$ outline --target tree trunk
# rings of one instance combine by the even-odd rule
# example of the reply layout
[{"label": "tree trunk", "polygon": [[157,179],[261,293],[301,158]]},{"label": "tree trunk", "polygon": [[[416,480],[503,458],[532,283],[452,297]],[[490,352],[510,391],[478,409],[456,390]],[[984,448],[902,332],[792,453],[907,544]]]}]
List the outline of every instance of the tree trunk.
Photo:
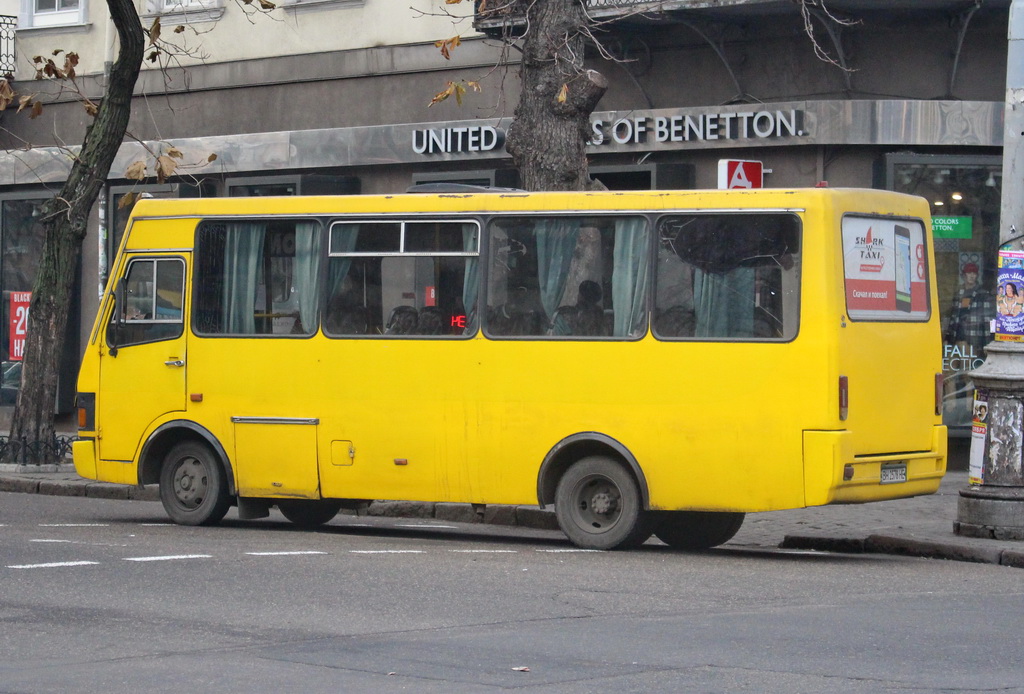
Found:
[{"label": "tree trunk", "polygon": [[108,6],[119,38],[120,50],[109,77],[108,87],[93,122],[87,130],[81,151],[73,164],[68,178],[58,195],[43,206],[44,243],[31,300],[20,389],[14,411],[11,433],[11,441],[50,443],[54,437],[54,410],[59,362],[64,349],[65,335],[72,296],[75,267],[86,231],[90,212],[103,187],[113,160],[123,140],[129,120],[132,96],[143,58],[145,33],[132,0],[108,0]]},{"label": "tree trunk", "polygon": [[512,155],[524,188],[531,191],[550,190],[585,190],[591,187],[585,145],[590,136],[589,117],[607,88],[607,81],[599,72],[583,69],[586,21],[582,0],[523,0],[527,17],[521,66],[522,92],[507,137],[506,149]]}]

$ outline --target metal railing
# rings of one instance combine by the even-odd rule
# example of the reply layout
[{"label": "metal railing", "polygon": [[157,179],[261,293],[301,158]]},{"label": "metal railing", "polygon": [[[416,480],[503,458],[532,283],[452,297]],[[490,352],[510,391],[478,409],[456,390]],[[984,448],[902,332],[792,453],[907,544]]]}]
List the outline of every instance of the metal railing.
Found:
[{"label": "metal railing", "polygon": [[19,439],[8,436],[0,436],[0,463],[30,466],[68,462],[71,456],[72,444],[78,438],[73,435],[55,435],[53,439],[49,441],[42,440],[30,441],[23,438]]},{"label": "metal railing", "polygon": [[17,17],[11,16],[0,15],[0,77],[14,73],[16,65],[15,54],[15,29],[17,25]]}]

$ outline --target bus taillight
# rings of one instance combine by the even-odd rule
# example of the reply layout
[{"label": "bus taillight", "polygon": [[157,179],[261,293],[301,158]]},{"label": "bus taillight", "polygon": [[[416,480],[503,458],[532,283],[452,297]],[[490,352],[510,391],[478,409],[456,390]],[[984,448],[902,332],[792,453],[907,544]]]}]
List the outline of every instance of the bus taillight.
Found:
[{"label": "bus taillight", "polygon": [[847,419],[849,407],[849,399],[848,376],[839,376],[839,420],[844,421]]},{"label": "bus taillight", "polygon": [[95,393],[78,392],[76,396],[77,420],[79,430],[86,431],[91,431],[95,429]]}]

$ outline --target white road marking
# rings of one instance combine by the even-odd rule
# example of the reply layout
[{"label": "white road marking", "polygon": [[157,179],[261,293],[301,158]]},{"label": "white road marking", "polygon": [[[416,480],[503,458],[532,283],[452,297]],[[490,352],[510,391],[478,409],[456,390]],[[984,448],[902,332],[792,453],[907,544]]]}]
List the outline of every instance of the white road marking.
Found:
[{"label": "white road marking", "polygon": [[324,555],[328,552],[318,551],[268,551],[266,552],[246,552],[245,554],[253,556],[283,556],[306,555]]},{"label": "white road marking", "polygon": [[422,554],[426,552],[420,550],[349,550],[350,553],[363,554]]},{"label": "white road marking", "polygon": [[109,527],[109,524],[95,523],[57,523],[53,524],[39,524],[39,527]]},{"label": "white road marking", "polygon": [[586,549],[578,548],[576,549],[536,549],[535,552],[554,553],[580,553],[599,552],[602,550],[590,549]]},{"label": "white road marking", "polygon": [[58,562],[22,565],[8,565],[7,568],[14,569],[50,568],[69,567],[91,565],[97,565],[99,562],[91,561],[73,561],[69,562]]},{"label": "white road marking", "polygon": [[187,559],[212,558],[212,555],[204,554],[193,554],[191,555],[172,555],[160,556],[140,557],[122,558],[126,561],[144,562],[161,561],[167,561]]},{"label": "white road marking", "polygon": [[456,553],[492,553],[496,554],[503,553],[517,553],[517,550],[500,550],[478,549],[455,549],[449,551]]},{"label": "white road marking", "polygon": [[111,543],[99,543],[73,540],[55,539],[30,539],[29,542],[42,543],[53,543],[70,544],[94,546],[109,547],[127,547],[130,545],[123,543],[119,544]]}]

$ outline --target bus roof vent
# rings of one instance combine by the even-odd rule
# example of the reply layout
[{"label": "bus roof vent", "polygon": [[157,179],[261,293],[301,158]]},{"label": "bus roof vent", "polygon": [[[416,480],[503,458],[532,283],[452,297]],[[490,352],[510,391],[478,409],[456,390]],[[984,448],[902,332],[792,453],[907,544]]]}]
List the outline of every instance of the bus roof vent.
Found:
[{"label": "bus roof vent", "polygon": [[439,182],[441,183],[431,183],[415,184],[409,187],[406,191],[408,193],[427,193],[431,194],[448,193],[494,193],[517,192],[525,192],[524,190],[516,188],[475,185],[473,184],[451,183]]}]

